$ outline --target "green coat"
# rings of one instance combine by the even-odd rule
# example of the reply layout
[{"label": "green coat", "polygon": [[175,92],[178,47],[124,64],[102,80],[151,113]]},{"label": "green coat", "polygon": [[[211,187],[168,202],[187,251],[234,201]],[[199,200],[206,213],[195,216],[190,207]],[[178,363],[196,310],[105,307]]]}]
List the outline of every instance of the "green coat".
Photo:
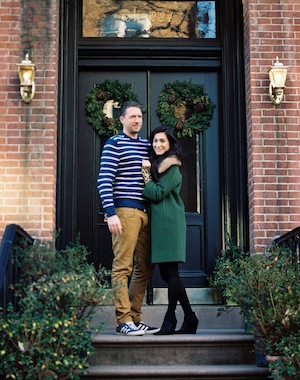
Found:
[{"label": "green coat", "polygon": [[179,193],[182,185],[182,176],[179,169],[181,163],[174,155],[165,159],[159,167],[160,176],[158,182],[151,181],[146,184],[143,193],[146,198],[150,200],[151,250],[151,263],[176,262],[185,262],[186,258],[186,225],[184,205]]}]

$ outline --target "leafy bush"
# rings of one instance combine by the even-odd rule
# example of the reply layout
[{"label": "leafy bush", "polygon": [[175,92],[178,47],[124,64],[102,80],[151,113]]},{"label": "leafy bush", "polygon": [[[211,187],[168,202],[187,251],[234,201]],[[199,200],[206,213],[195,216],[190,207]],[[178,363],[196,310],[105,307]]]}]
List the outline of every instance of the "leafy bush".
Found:
[{"label": "leafy bush", "polygon": [[241,266],[242,262],[246,262],[250,257],[249,253],[245,253],[241,248],[237,247],[233,241],[233,239],[228,236],[227,239],[226,248],[219,257],[216,258],[216,262],[215,269],[213,275],[209,280],[211,285],[217,292],[221,293],[222,300],[227,308],[228,305],[235,305],[240,304],[240,296],[237,292],[239,285],[239,277],[241,270]]},{"label": "leafy bush", "polygon": [[38,242],[33,245],[17,251],[18,266],[21,270],[19,283],[14,288],[15,294],[19,301],[17,312],[10,307],[5,320],[0,317],[0,374],[7,379],[79,379],[80,373],[85,373],[88,366],[88,357],[94,353],[90,334],[89,326],[95,307],[101,305],[110,294],[111,290],[107,290],[108,286],[106,279],[109,273],[104,269],[97,272],[92,264],[87,263],[88,252],[85,247],[78,242],[69,246],[64,250],[59,251],[55,249],[52,243],[42,244]]},{"label": "leafy bush", "polygon": [[270,361],[269,366],[275,379],[285,375],[285,379],[294,379],[300,377],[300,303],[299,272],[300,264],[295,254],[285,247],[273,246],[264,254],[247,255],[242,253],[237,247],[231,249],[230,253],[235,253],[235,259],[233,254],[226,254],[217,259],[214,275],[211,281],[212,285],[221,291],[225,299],[230,298],[240,306],[249,319],[252,327],[251,331],[258,339],[269,358],[278,358]]}]

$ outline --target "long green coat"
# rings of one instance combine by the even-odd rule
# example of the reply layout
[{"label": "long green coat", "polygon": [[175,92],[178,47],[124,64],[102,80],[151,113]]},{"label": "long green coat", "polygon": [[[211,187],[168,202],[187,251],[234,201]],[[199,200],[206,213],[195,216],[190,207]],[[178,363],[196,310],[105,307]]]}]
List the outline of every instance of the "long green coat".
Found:
[{"label": "long green coat", "polygon": [[182,185],[182,176],[179,169],[181,162],[174,156],[170,156],[163,161],[157,170],[161,173],[158,182],[151,181],[146,184],[143,193],[146,198],[150,200],[151,240],[151,263],[176,262],[185,262],[186,258],[186,225],[184,205],[179,193]]}]

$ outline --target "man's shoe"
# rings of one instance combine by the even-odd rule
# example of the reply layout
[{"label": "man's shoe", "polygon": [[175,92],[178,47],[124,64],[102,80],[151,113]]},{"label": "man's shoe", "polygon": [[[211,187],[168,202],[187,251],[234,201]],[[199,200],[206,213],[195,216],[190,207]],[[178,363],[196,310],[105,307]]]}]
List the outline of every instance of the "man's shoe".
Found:
[{"label": "man's shoe", "polygon": [[117,326],[116,330],[116,334],[132,336],[140,336],[145,334],[146,333],[142,330],[138,329],[136,325],[132,322],[125,322],[127,323],[122,323],[122,324]]},{"label": "man's shoe", "polygon": [[153,334],[161,330],[159,329],[161,328],[153,327],[151,326],[146,324],[142,321],[135,323],[135,324],[139,330],[144,331],[145,334]]}]

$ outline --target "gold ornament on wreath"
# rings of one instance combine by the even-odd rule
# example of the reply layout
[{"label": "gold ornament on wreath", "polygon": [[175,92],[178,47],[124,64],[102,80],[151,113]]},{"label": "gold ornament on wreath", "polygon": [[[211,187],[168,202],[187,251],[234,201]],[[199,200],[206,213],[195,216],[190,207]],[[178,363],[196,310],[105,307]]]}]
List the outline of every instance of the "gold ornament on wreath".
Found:
[{"label": "gold ornament on wreath", "polygon": [[138,101],[137,96],[133,93],[131,84],[125,83],[121,84],[118,80],[105,80],[103,83],[95,85],[94,87],[86,97],[85,102],[85,109],[88,121],[93,127],[95,129],[99,136],[113,136],[122,130],[122,125],[119,119],[119,113],[118,111],[122,106],[125,101],[131,100]]},{"label": "gold ornament on wreath", "polygon": [[191,137],[204,131],[210,126],[210,122],[213,116],[215,105],[204,91],[203,85],[194,84],[190,81],[175,81],[175,82],[165,84],[164,88],[159,98],[157,109],[157,113],[163,125],[172,127],[175,131],[178,138]]}]

